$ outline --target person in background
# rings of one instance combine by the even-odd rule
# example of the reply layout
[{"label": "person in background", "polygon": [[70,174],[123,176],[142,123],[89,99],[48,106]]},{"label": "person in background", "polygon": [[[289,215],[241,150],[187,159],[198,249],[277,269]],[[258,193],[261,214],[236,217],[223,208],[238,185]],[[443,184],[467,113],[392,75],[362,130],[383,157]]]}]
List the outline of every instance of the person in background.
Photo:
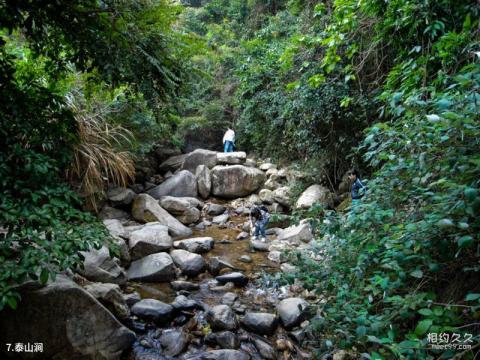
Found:
[{"label": "person in background", "polygon": [[260,234],[261,238],[261,241],[264,242],[266,241],[266,237],[265,228],[269,220],[270,215],[266,207],[262,205],[259,207],[255,206],[250,210],[250,214],[249,218],[250,222],[251,234],[253,231],[253,235],[252,240],[256,240]]},{"label": "person in background", "polygon": [[225,133],[223,138],[224,152],[233,152],[234,150],[235,137],[235,133],[234,130],[229,127]]},{"label": "person in background", "polygon": [[349,178],[352,182],[351,192],[352,202],[352,206],[355,207],[360,201],[360,200],[364,195],[366,188],[363,184],[360,179],[359,173],[357,169],[353,169],[349,172],[348,176]]}]

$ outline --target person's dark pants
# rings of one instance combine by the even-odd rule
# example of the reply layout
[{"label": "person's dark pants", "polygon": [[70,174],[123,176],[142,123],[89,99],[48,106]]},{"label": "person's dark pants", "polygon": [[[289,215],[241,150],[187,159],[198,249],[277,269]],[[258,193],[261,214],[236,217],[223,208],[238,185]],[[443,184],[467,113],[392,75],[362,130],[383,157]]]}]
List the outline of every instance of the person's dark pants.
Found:
[{"label": "person's dark pants", "polygon": [[224,146],[224,152],[233,152],[233,142],[231,141],[225,141]]},{"label": "person's dark pants", "polygon": [[259,236],[259,233],[262,237],[266,237],[265,228],[268,222],[268,219],[264,220],[258,220],[255,224],[255,229],[254,236],[257,237]]}]

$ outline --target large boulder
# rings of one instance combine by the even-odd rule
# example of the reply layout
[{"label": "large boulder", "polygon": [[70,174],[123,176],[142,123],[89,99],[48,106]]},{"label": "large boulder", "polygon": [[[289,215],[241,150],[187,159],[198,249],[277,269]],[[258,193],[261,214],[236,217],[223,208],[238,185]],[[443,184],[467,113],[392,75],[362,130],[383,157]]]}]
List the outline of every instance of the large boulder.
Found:
[{"label": "large boulder", "polygon": [[158,201],[146,194],[139,194],[134,200],[132,207],[132,214],[135,219],[142,222],[158,222],[168,227],[170,235],[176,237],[192,235],[192,230],[187,227],[177,220],[158,204]]},{"label": "large boulder", "polygon": [[236,317],[232,309],[227,305],[216,305],[209,309],[207,313],[207,320],[211,326],[215,330],[231,330],[236,329],[238,325]]},{"label": "large boulder", "polygon": [[207,199],[209,197],[211,190],[212,182],[210,169],[205,165],[199,165],[195,171],[195,175],[197,179],[197,189],[199,194],[203,199]]},{"label": "large boulder", "polygon": [[132,259],[135,260],[157,252],[166,251],[170,249],[172,245],[172,240],[168,233],[168,227],[159,223],[147,223],[145,226],[138,230],[134,231],[130,234],[129,245]]},{"label": "large boulder", "polygon": [[288,298],[283,300],[278,304],[276,308],[282,323],[285,328],[289,329],[301,323],[306,318],[309,304],[305,300],[301,298]]},{"label": "large boulder", "polygon": [[242,325],[243,325],[248,329],[258,334],[263,335],[271,335],[275,330],[277,326],[278,320],[276,314],[264,313],[260,313],[250,312],[245,315],[241,321]]},{"label": "large boulder", "polygon": [[200,210],[196,207],[200,207],[204,204],[195,198],[191,197],[179,197],[165,196],[160,199],[160,205],[170,213],[174,215],[180,222],[186,225],[197,222],[200,218],[201,214]]},{"label": "large boulder", "polygon": [[284,186],[276,189],[273,192],[273,196],[275,201],[284,206],[288,208],[291,206],[291,191],[289,187]]},{"label": "large boulder", "polygon": [[201,149],[197,149],[192,152],[187,154],[186,155],[181,169],[187,170],[194,173],[199,165],[204,165],[208,168],[213,168],[217,163],[217,152],[209,150]]},{"label": "large boulder", "polygon": [[132,262],[127,272],[129,280],[147,281],[154,282],[167,282],[175,278],[176,272],[176,268],[170,255],[166,253],[155,253],[147,256],[141,259]]},{"label": "large boulder", "polygon": [[199,237],[197,238],[186,239],[174,242],[173,245],[176,248],[187,250],[187,251],[199,254],[208,252],[213,249],[214,245],[214,240],[210,237]]},{"label": "large boulder", "polygon": [[184,332],[180,330],[172,329],[168,329],[163,331],[161,336],[159,340],[162,346],[164,352],[168,357],[173,357],[177,356],[185,350],[188,344],[188,339]]},{"label": "large boulder", "polygon": [[188,197],[197,197],[197,181],[195,176],[191,172],[186,170],[182,170],[165,180],[164,182],[150,190],[147,193],[156,199],[160,199],[163,196]]},{"label": "large boulder", "polygon": [[169,171],[173,172],[180,168],[182,165],[186,157],[186,154],[179,154],[181,155],[176,155],[169,158],[160,164],[159,169],[162,173],[165,173]]},{"label": "large boulder", "polygon": [[273,191],[272,191],[268,189],[261,189],[259,193],[259,197],[262,202],[266,204],[273,204],[274,202]]},{"label": "large boulder", "polygon": [[296,203],[295,207],[298,209],[308,209],[315,203],[319,203],[326,208],[333,207],[334,203],[334,199],[333,195],[327,187],[316,184],[309,187],[301,194]]},{"label": "large boulder", "polygon": [[21,359],[31,358],[54,359],[119,359],[123,351],[129,348],[135,339],[135,334],[124,326],[103,306],[90,294],[64,275],[58,275],[55,281],[42,288],[34,287],[27,287],[20,289],[22,300],[17,310],[3,309],[0,318],[0,330],[3,346],[7,343],[15,344],[21,341],[28,341],[43,344],[43,352],[34,353],[18,352],[7,352],[3,354],[8,358]]},{"label": "large boulder", "polygon": [[136,193],[132,190],[127,188],[117,187],[109,190],[108,190],[107,194],[107,198],[115,205],[130,205],[136,195]]},{"label": "large boulder", "polygon": [[235,198],[247,196],[259,189],[265,181],[265,174],[261,171],[255,168],[248,167],[241,165],[233,165],[231,166],[215,166],[212,170],[212,192],[215,196],[227,198]]},{"label": "large boulder", "polygon": [[115,284],[103,283],[90,283],[86,285],[85,284],[84,289],[92,295],[98,300],[120,319],[123,320],[127,320],[130,315],[130,311],[125,299],[120,289],[119,285]]},{"label": "large boulder", "polygon": [[206,269],[207,265],[205,261],[202,256],[182,249],[178,249],[176,250],[172,250],[170,254],[174,262],[177,266],[182,272],[184,274],[188,276],[193,276],[197,275],[202,272]]},{"label": "large boulder", "polygon": [[217,157],[216,157],[218,165],[219,164],[228,164],[232,165],[241,164],[245,163],[246,159],[246,153],[244,152],[230,152],[226,153],[224,152],[222,153],[217,153]]},{"label": "large boulder", "polygon": [[266,162],[268,163],[262,163],[259,167],[259,169],[263,171],[267,171],[271,169],[277,169],[277,165],[273,164],[274,163],[270,163]]},{"label": "large boulder", "polygon": [[278,236],[278,240],[290,243],[291,244],[295,244],[299,245],[302,242],[308,243],[313,239],[313,235],[310,228],[309,224],[303,223],[305,224],[294,225],[280,231]]},{"label": "large boulder", "polygon": [[112,258],[107,247],[105,245],[99,249],[92,249],[86,252],[81,252],[85,259],[84,258],[83,268],[76,270],[84,277],[91,281],[120,284],[120,285],[125,284],[127,279],[125,271],[120,265],[120,261],[116,258]]}]

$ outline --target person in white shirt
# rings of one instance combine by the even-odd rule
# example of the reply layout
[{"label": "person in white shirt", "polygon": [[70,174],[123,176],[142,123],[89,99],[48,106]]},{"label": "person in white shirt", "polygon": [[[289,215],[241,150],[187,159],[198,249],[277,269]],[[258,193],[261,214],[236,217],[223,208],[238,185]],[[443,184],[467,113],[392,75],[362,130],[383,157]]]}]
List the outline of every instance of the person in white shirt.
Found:
[{"label": "person in white shirt", "polygon": [[235,131],[230,128],[228,128],[228,129],[225,133],[223,138],[224,152],[233,152],[235,139]]}]

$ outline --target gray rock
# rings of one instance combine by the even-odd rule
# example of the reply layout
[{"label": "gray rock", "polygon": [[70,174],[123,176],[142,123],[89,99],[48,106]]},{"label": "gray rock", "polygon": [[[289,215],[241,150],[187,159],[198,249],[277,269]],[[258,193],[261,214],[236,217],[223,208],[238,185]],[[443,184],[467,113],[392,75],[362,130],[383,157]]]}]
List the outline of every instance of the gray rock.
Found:
[{"label": "gray rock", "polygon": [[133,292],[128,294],[123,294],[123,298],[127,305],[127,306],[131,307],[132,306],[137,302],[141,300],[141,297],[139,293],[137,292]]},{"label": "gray rock", "polygon": [[281,241],[287,242],[291,244],[301,244],[301,242],[309,243],[313,239],[313,235],[308,224],[304,223],[305,224],[294,225],[280,231],[278,235],[278,240]]},{"label": "gray rock", "polygon": [[234,198],[246,196],[258,190],[265,181],[265,175],[261,170],[240,165],[233,165],[231,166],[216,166],[213,168],[211,173],[212,177],[212,191],[213,195],[226,198]]},{"label": "gray rock", "polygon": [[182,249],[172,250],[170,254],[174,262],[182,272],[184,274],[188,276],[195,276],[202,272],[206,269],[206,263],[202,256]]},{"label": "gray rock", "polygon": [[172,305],[164,303],[158,300],[154,299],[142,299],[142,300],[134,304],[131,309],[132,313],[141,318],[149,320],[153,320],[155,323],[164,325],[168,323],[172,319],[174,311],[175,310]]},{"label": "gray rock", "polygon": [[[124,326],[102,305],[91,295],[64,275],[57,275],[56,280],[41,288],[22,287],[18,289],[22,297],[22,301],[18,310],[4,309],[0,318],[0,330],[3,346],[7,343],[18,343],[20,339],[43,343],[43,352],[38,354],[35,358],[56,359],[119,359],[123,351],[130,348],[135,339],[135,334]],[[25,358],[28,353],[18,354],[17,358]]]},{"label": "gray rock", "polygon": [[233,272],[226,274],[217,276],[215,279],[219,282],[223,284],[230,282],[234,283],[236,285],[240,286],[244,286],[248,283],[249,279],[249,278],[242,273],[238,272]]},{"label": "gray rock", "polygon": [[229,220],[229,216],[228,213],[227,213],[220,215],[216,216],[212,219],[212,223],[220,225],[220,224],[224,224]]},{"label": "gray rock", "polygon": [[291,192],[289,187],[283,186],[285,187],[281,187],[274,190],[273,193],[274,200],[283,206],[290,208],[291,204]]},{"label": "gray rock", "polygon": [[250,360],[251,358],[249,354],[243,351],[230,349],[224,349],[220,350],[213,350],[209,351],[187,357],[185,360]]},{"label": "gray rock", "polygon": [[165,173],[170,171],[173,172],[180,168],[185,160],[186,156],[185,154],[179,154],[181,155],[176,155],[169,158],[162,163],[160,164],[159,169],[162,173]]},{"label": "gray rock", "polygon": [[229,331],[224,331],[216,334],[216,341],[219,346],[224,349],[238,349],[240,345],[240,342],[237,336],[233,332]]},{"label": "gray rock", "polygon": [[283,261],[285,261],[284,256],[283,256],[281,251],[275,250],[271,250],[273,251],[270,251],[267,257],[270,261],[278,263],[280,263]]},{"label": "gray rock", "polygon": [[189,225],[198,222],[201,216],[201,213],[199,209],[192,207],[187,210],[181,215],[176,216],[177,219],[182,223],[186,225]]},{"label": "gray rock", "polygon": [[253,260],[250,256],[246,255],[243,255],[239,257],[239,261],[243,262],[244,263],[252,263],[253,261]]},{"label": "gray rock", "polygon": [[275,360],[278,358],[277,353],[277,351],[269,344],[265,341],[258,339],[260,338],[255,338],[254,340],[254,344],[263,359],[271,360]]},{"label": "gray rock", "polygon": [[213,275],[217,275],[222,269],[227,268],[234,270],[236,270],[236,268],[230,263],[226,260],[222,259],[219,257],[210,257],[208,260],[208,266],[209,272]]},{"label": "gray rock", "polygon": [[245,163],[246,159],[246,153],[244,152],[231,152],[229,153],[217,153],[217,163],[220,164],[227,164],[234,165],[241,164]]},{"label": "gray rock", "polygon": [[253,159],[247,158],[244,165],[250,167],[256,167],[256,165],[257,165],[255,160]]},{"label": "gray rock", "polygon": [[162,346],[164,353],[168,356],[174,357],[182,353],[186,348],[188,344],[188,340],[185,334],[179,330],[169,329],[163,331],[161,335],[159,340]]},{"label": "gray rock", "polygon": [[259,197],[262,202],[266,204],[273,204],[274,202],[273,191],[269,189],[261,189],[259,193]]},{"label": "gray rock", "polygon": [[128,236],[128,235],[120,220],[116,219],[105,219],[107,220],[103,220],[103,223],[109,232],[111,236],[125,237]]},{"label": "gray rock", "polygon": [[119,264],[121,262],[116,258],[111,258],[107,247],[104,246],[98,250],[92,249],[87,252],[80,252],[85,258],[83,265],[84,265],[83,269],[78,269],[78,274],[79,273],[90,281],[99,282],[121,284],[119,285],[125,284],[127,279],[125,271]]},{"label": "gray rock", "polygon": [[199,165],[195,171],[195,175],[197,179],[197,188],[198,192],[203,199],[207,199],[209,197],[211,190],[212,183],[210,170],[207,166],[203,165]]},{"label": "gray rock", "polygon": [[283,325],[287,329],[291,328],[301,323],[306,317],[309,304],[305,300],[301,298],[288,298],[283,300],[278,304],[276,308]]},{"label": "gray rock", "polygon": [[203,165],[209,168],[213,168],[217,163],[217,152],[209,150],[201,149],[197,149],[192,152],[188,153],[185,158],[181,169],[187,170],[194,173],[199,165]]},{"label": "gray rock", "polygon": [[127,242],[123,239],[129,235],[121,223],[118,219],[109,219],[102,221],[107,228],[109,232],[112,237],[113,242],[118,246],[120,259],[122,261],[122,265],[128,264],[131,259]]},{"label": "gray rock", "polygon": [[210,237],[200,237],[187,239],[173,242],[173,246],[176,248],[187,250],[187,251],[200,254],[200,253],[204,253],[208,252],[213,249],[214,245],[214,240]]},{"label": "gray rock", "polygon": [[107,198],[115,205],[130,205],[136,195],[136,193],[132,190],[128,188],[117,187],[112,189],[108,190],[107,194]]},{"label": "gray rock", "polygon": [[177,310],[184,310],[189,311],[194,309],[198,309],[202,308],[195,300],[189,299],[184,295],[180,295],[175,298],[175,300],[170,304]]},{"label": "gray rock", "polygon": [[182,290],[191,291],[200,289],[200,288],[199,284],[194,283],[186,281],[176,280],[178,281],[172,281],[170,284],[174,290],[178,291]]},{"label": "gray rock", "polygon": [[275,180],[271,178],[270,178],[265,182],[264,187],[267,189],[273,191],[282,187],[282,184],[281,184]]},{"label": "gray rock", "polygon": [[234,313],[230,307],[226,305],[216,305],[209,309],[207,313],[207,321],[211,324],[212,329],[217,330],[232,330],[236,329],[238,325],[237,322],[236,317]]},{"label": "gray rock", "polygon": [[117,316],[119,319],[124,320],[129,319],[130,311],[125,300],[118,284],[98,283],[91,283],[84,286],[84,289],[88,292],[98,300]]},{"label": "gray rock", "polygon": [[263,171],[267,171],[271,169],[276,169],[277,167],[278,166],[272,163],[262,163],[259,167],[259,169]]},{"label": "gray rock", "polygon": [[234,306],[232,305],[238,300],[238,296],[236,293],[230,292],[226,292],[222,297],[222,304],[230,306]]},{"label": "gray rock", "polygon": [[149,255],[143,258],[133,262],[128,270],[128,276],[129,280],[133,280],[157,282],[166,282],[172,280],[175,276],[175,266],[172,259],[168,253],[157,253],[155,254]]},{"label": "gray rock", "polygon": [[238,235],[236,239],[239,240],[245,239],[248,238],[249,234],[249,233],[244,231],[242,232]]},{"label": "gray rock", "polygon": [[162,208],[154,198],[146,194],[142,194],[135,197],[132,207],[132,214],[135,219],[142,222],[157,222],[168,227],[170,235],[175,236],[188,236],[192,234],[192,230],[188,228]]},{"label": "gray rock", "polygon": [[308,209],[315,203],[319,203],[326,208],[333,207],[334,203],[334,196],[327,187],[316,184],[309,187],[301,194],[296,203],[295,207],[298,209]]},{"label": "gray rock", "polygon": [[163,251],[168,251],[172,245],[172,240],[168,233],[168,227],[159,223],[147,223],[145,226],[138,230],[134,231],[130,234],[129,243],[132,259],[136,260],[151,254]]},{"label": "gray rock", "polygon": [[226,211],[226,207],[222,205],[212,203],[208,205],[207,212],[208,215],[214,216],[222,214]]},{"label": "gray rock", "polygon": [[99,218],[102,220],[113,219],[127,219],[130,217],[128,213],[122,210],[107,206],[106,206],[104,207],[103,207],[99,214]]},{"label": "gray rock", "polygon": [[266,241],[264,242],[260,240],[253,240],[253,237],[250,241],[250,246],[254,249],[258,251],[265,251],[265,252],[269,250],[269,242]]},{"label": "gray rock", "polygon": [[160,205],[171,214],[176,215],[182,215],[191,208],[201,207],[201,202],[195,198],[189,197],[180,197],[166,196],[162,196],[159,201]]},{"label": "gray rock", "polygon": [[261,335],[270,335],[274,333],[277,326],[278,322],[277,316],[275,314],[255,312],[248,312],[241,320],[241,324],[251,331]]},{"label": "gray rock", "polygon": [[171,177],[165,180],[163,183],[148,191],[148,194],[154,198],[159,199],[163,196],[188,197],[197,197],[197,181],[195,176],[191,172],[186,170],[182,170],[175,174]]}]

